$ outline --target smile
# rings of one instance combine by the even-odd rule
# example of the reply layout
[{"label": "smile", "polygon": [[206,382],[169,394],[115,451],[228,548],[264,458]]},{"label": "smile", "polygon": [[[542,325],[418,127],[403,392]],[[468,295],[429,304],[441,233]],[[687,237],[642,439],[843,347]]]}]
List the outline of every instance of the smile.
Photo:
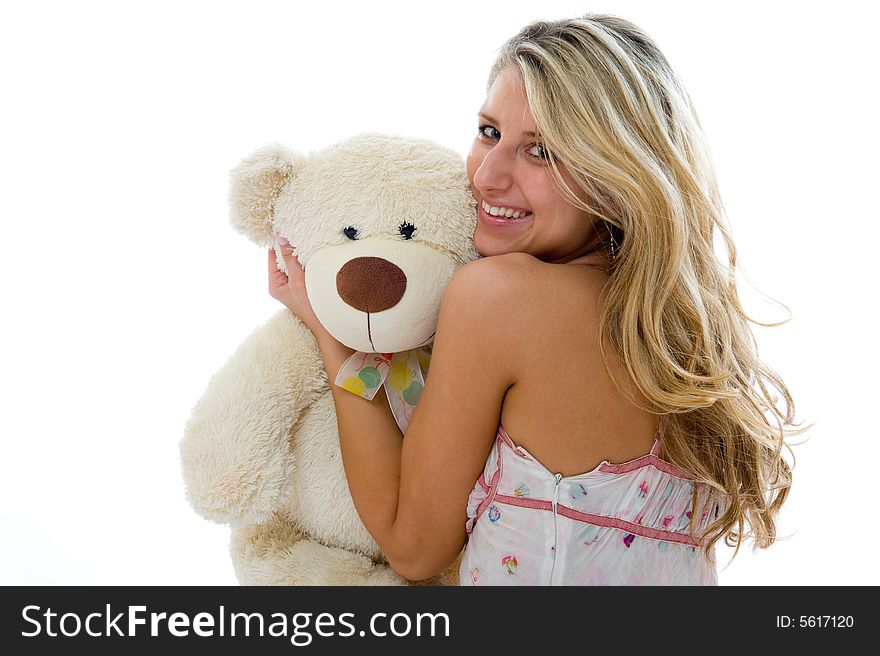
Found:
[{"label": "smile", "polygon": [[488,214],[496,217],[518,219],[531,215],[531,212],[524,210],[517,210],[510,208],[493,206],[483,200],[482,205],[482,209]]},{"label": "smile", "polygon": [[[486,203],[481,203],[477,210],[478,219],[481,224],[491,228],[505,228],[510,229],[531,223],[534,216],[531,212],[519,210],[519,218],[514,218],[513,213],[509,219],[506,215],[492,215],[485,209]],[[493,210],[493,205],[488,207]]]}]

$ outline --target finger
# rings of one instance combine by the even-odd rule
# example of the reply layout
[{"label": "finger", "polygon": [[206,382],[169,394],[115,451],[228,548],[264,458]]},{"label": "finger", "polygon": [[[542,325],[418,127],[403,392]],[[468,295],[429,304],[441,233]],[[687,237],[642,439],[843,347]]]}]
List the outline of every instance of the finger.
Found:
[{"label": "finger", "polygon": [[283,271],[282,272],[278,266],[276,255],[276,252],[274,248],[269,248],[268,251],[268,268],[270,277],[275,276],[279,274],[285,275]]},{"label": "finger", "polygon": [[297,257],[293,253],[294,249],[285,238],[279,235],[278,238],[278,242],[280,246],[280,252],[287,268],[289,272],[291,266],[295,265],[301,269],[302,268]]}]

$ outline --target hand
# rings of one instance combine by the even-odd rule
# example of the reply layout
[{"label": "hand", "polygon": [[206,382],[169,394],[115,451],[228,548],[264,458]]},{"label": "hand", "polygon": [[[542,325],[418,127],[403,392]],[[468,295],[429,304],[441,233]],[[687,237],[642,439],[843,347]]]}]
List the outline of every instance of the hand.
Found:
[{"label": "hand", "polygon": [[285,239],[279,237],[278,247],[288,272],[288,275],[278,268],[274,248],[270,248],[268,252],[269,268],[269,292],[271,296],[282,303],[293,313],[318,337],[322,332],[326,332],[315,314],[307,295],[305,283],[304,270],[297,257],[293,255],[293,249]]}]

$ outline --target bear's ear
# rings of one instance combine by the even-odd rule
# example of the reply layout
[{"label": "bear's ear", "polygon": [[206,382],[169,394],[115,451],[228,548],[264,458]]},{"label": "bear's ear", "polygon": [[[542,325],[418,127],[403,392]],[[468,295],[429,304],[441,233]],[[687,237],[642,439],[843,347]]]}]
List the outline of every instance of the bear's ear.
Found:
[{"label": "bear's ear", "polygon": [[275,205],[276,200],[285,186],[302,166],[305,160],[303,156],[293,152],[279,144],[271,144],[256,151],[242,161],[230,174],[229,202],[230,206],[230,221],[234,228],[261,246],[272,246],[275,241],[273,225]]}]

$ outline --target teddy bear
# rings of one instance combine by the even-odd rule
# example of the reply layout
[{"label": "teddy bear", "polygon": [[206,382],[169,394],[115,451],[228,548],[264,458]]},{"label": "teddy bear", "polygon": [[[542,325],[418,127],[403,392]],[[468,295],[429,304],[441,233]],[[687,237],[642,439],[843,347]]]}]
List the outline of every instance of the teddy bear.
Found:
[{"label": "teddy bear", "polygon": [[[461,156],[428,140],[364,133],[307,156],[276,144],[257,150],[230,173],[230,220],[234,228],[262,247],[274,246],[280,236],[288,239],[305,273],[306,289],[316,315],[332,335],[357,352],[337,381],[329,381],[312,331],[285,307],[254,331],[215,374],[192,411],[179,446],[188,502],[206,519],[231,525],[230,553],[237,578],[242,585],[407,585],[392,569],[359,518],[350,495],[342,463],[331,383],[368,397],[383,383],[396,418],[403,429],[420,395],[445,285],[459,266],[479,257],[474,249],[475,208]],[[429,584],[456,584],[455,564]],[[279,269],[286,270],[277,248]]]}]

